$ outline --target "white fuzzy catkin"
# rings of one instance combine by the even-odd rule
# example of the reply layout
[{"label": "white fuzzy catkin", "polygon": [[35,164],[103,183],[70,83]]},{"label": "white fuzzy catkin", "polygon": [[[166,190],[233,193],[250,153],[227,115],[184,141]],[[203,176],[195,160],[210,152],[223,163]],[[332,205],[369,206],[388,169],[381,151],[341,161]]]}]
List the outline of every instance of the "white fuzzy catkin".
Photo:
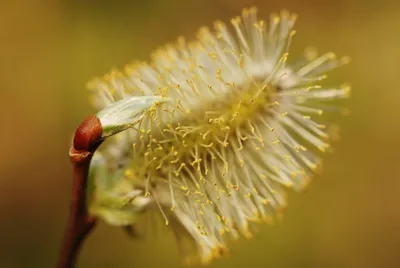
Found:
[{"label": "white fuzzy catkin", "polygon": [[327,53],[318,57],[309,53],[303,60],[292,65],[287,63],[289,46],[296,31],[292,29],[297,16],[284,11],[279,15],[272,15],[269,23],[257,19],[255,7],[243,10],[242,16],[231,19],[232,29],[221,22],[215,22],[215,33],[205,27],[199,30],[197,41],[187,43],[180,37],[175,45],[168,45],[154,53],[150,64],[143,62],[126,66],[124,73],[114,71],[102,78],[95,79],[88,84],[94,92],[96,107],[101,109],[115,102],[129,97],[158,95],[170,98],[171,102],[161,105],[142,120],[136,130],[122,133],[102,149],[108,168],[113,171],[124,169],[124,185],[135,184],[135,188],[142,188],[142,197],[146,197],[162,214],[175,231],[182,227],[196,245],[198,258],[204,263],[223,253],[229,240],[236,239],[239,235],[250,236],[249,222],[263,220],[270,221],[273,215],[286,206],[285,187],[300,190],[307,184],[320,162],[317,152],[324,151],[329,147],[326,126],[319,122],[324,109],[333,109],[324,102],[349,96],[349,87],[323,87],[318,83],[327,76],[323,73],[347,63],[347,58],[337,59],[333,53]]}]

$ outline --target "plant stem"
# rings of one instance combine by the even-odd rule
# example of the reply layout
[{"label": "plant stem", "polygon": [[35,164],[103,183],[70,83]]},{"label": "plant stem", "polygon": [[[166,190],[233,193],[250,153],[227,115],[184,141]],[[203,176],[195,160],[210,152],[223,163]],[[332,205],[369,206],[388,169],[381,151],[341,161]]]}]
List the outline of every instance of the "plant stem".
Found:
[{"label": "plant stem", "polygon": [[90,163],[94,153],[102,141],[102,128],[99,119],[94,116],[90,116],[82,122],[76,131],[73,144],[70,149],[69,155],[73,166],[73,185],[72,198],[70,212],[65,235],[57,268],[73,268],[81,246],[88,234],[92,231],[96,224],[96,219],[88,215],[86,198],[87,180],[89,171]]}]

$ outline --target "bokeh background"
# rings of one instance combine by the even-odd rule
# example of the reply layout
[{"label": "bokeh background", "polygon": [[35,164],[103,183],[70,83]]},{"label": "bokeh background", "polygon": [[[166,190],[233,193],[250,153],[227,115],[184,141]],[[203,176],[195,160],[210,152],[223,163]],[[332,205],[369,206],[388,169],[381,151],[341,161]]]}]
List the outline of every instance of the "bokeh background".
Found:
[{"label": "bokeh background", "polygon": [[[181,35],[191,38],[201,25],[211,25],[215,19],[228,20],[246,6],[257,5],[262,15],[285,8],[298,13],[297,33],[291,51],[298,54],[307,45],[314,45],[321,51],[334,51],[341,55],[351,55],[352,63],[334,73],[331,82],[351,82],[354,94],[345,105],[353,111],[350,117],[336,117],[342,126],[341,140],[335,144],[336,153],[326,156],[324,172],[316,177],[310,188],[303,194],[290,193],[289,207],[282,222],[273,226],[263,226],[257,236],[250,240],[242,239],[234,248],[231,256],[211,263],[211,267],[400,267],[400,171],[399,167],[400,135],[400,81],[399,77],[400,47],[400,1],[335,0],[331,1],[307,0],[256,1],[234,0],[172,0],[114,1],[94,0],[68,1],[2,0],[0,7],[0,258],[0,267],[8,268],[31,267],[54,267],[64,230],[68,209],[72,182],[68,153],[71,135],[84,117],[94,112],[88,104],[85,82],[92,77],[103,74],[113,67],[121,67],[133,59],[147,60],[152,49]],[[121,230],[100,224],[85,245],[79,258],[78,267],[180,267],[178,251],[171,234],[161,229],[145,238],[130,241]]]}]

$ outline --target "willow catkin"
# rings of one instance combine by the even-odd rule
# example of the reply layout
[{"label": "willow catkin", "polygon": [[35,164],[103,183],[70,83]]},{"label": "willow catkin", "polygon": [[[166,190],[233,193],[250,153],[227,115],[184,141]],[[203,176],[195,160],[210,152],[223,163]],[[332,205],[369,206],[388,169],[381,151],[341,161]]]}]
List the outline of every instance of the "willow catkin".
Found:
[{"label": "willow catkin", "polygon": [[307,184],[320,162],[318,151],[324,152],[329,146],[326,125],[319,122],[325,109],[333,110],[324,102],[348,96],[349,86],[325,87],[319,84],[326,72],[348,62],[347,58],[337,59],[333,53],[327,53],[317,57],[310,52],[304,59],[292,64],[287,63],[290,43],[296,32],[292,29],[297,17],[285,11],[271,17],[268,26],[265,21],[257,19],[255,7],[243,10],[242,16],[231,19],[232,29],[221,22],[215,22],[215,33],[205,27],[200,29],[196,42],[187,42],[180,37],[174,45],[168,45],[154,52],[151,64],[142,62],[127,65],[124,72],[114,71],[102,78],[93,79],[88,86],[94,91],[95,105],[100,109],[127,97],[157,95],[167,97],[173,100],[154,109],[132,131],[122,133],[101,149],[106,159],[105,164],[111,172],[124,171],[119,179],[123,182],[118,191],[128,194],[133,189],[138,189],[144,204],[160,211],[165,219],[178,234],[182,228],[194,243],[200,260],[206,262],[224,252],[228,241],[241,235],[250,236],[249,222],[262,220],[271,221],[271,216],[286,206],[285,187],[300,190]]}]

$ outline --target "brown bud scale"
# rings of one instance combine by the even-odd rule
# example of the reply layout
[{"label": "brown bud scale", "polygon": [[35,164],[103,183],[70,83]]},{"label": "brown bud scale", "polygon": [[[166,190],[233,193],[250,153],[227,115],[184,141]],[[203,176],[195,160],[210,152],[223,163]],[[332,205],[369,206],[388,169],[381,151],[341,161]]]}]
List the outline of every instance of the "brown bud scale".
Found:
[{"label": "brown bud scale", "polygon": [[101,140],[102,130],[102,126],[100,120],[95,116],[89,116],[82,122],[76,131],[73,144],[75,149],[78,150],[90,151],[93,149],[97,148],[97,143]]}]

